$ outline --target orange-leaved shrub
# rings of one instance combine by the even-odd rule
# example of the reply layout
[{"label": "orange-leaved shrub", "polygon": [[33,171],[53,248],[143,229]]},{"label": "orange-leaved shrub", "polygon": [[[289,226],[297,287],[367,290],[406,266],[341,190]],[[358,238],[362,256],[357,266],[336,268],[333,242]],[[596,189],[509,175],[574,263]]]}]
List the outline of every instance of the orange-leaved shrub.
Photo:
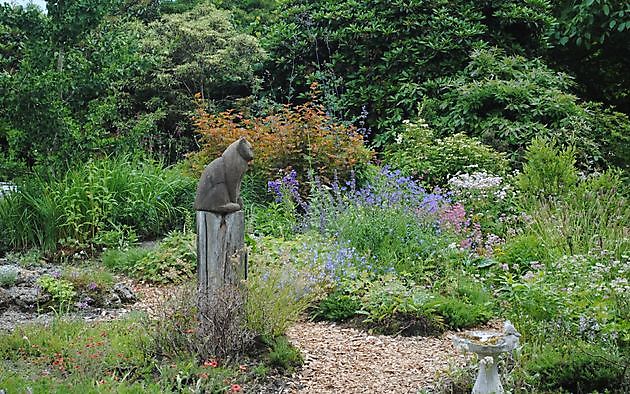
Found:
[{"label": "orange-leaved shrub", "polygon": [[321,106],[312,102],[293,107],[286,105],[276,112],[268,116],[253,118],[231,111],[222,112],[216,115],[207,113],[200,102],[195,119],[196,131],[201,135],[201,150],[190,156],[192,166],[195,173],[200,173],[205,165],[220,155],[230,143],[241,137],[246,137],[253,146],[255,157],[251,164],[249,172],[267,179],[277,176],[280,170],[294,169],[302,178],[311,170],[328,181],[336,173],[341,177],[348,174],[355,166],[368,163],[374,154],[365,146],[363,137],[354,126],[338,123],[325,114]]}]

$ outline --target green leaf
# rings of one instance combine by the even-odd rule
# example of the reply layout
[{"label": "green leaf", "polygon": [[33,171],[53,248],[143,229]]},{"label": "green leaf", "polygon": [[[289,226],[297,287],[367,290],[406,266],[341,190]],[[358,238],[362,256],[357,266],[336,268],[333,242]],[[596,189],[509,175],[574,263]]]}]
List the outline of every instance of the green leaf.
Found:
[{"label": "green leaf", "polygon": [[607,16],[610,14],[610,9],[608,5],[609,4],[604,4],[603,9],[604,14]]},{"label": "green leaf", "polygon": [[617,20],[611,20],[609,23],[609,27],[610,29],[614,28],[617,22],[615,21]]},{"label": "green leaf", "polygon": [[486,258],[482,258],[477,265],[478,268],[486,268],[496,264],[496,261],[492,259]]}]

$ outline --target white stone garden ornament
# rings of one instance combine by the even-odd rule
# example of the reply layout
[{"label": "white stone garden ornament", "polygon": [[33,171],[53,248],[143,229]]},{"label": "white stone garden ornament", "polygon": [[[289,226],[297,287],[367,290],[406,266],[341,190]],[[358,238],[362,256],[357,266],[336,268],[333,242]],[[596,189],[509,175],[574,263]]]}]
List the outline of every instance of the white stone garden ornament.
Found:
[{"label": "white stone garden ornament", "polygon": [[501,384],[498,372],[497,359],[501,353],[510,352],[518,347],[520,335],[509,321],[504,322],[503,332],[491,331],[471,331],[453,336],[452,340],[456,348],[465,351],[475,353],[479,356],[479,371],[471,394],[503,394],[504,390]]}]

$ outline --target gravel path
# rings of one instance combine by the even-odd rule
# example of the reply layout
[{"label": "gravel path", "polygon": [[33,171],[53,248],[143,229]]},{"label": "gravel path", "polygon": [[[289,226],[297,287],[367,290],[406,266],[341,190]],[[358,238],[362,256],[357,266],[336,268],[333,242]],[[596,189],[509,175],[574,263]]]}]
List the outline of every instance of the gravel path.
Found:
[{"label": "gravel path", "polygon": [[421,389],[431,389],[436,383],[438,373],[454,365],[462,365],[465,361],[464,357],[454,349],[449,338],[450,333],[446,333],[439,337],[393,337],[369,334],[352,328],[343,328],[331,323],[298,323],[286,332],[291,342],[301,350],[305,361],[303,368],[293,379],[294,393],[302,394],[311,393],[416,393]]}]

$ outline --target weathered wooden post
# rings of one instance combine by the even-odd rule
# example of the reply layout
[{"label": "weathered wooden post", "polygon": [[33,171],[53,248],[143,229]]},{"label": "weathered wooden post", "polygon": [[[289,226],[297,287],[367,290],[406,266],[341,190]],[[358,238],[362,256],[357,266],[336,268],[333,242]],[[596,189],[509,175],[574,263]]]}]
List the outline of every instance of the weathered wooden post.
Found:
[{"label": "weathered wooden post", "polygon": [[221,156],[206,166],[198,185],[195,202],[197,230],[198,292],[198,302],[200,315],[210,316],[212,306],[217,304],[215,297],[227,286],[238,286],[241,280],[246,278],[247,258],[244,246],[244,216],[240,191],[241,181],[249,163],[253,158],[252,147],[246,139],[241,138],[230,145]]}]

